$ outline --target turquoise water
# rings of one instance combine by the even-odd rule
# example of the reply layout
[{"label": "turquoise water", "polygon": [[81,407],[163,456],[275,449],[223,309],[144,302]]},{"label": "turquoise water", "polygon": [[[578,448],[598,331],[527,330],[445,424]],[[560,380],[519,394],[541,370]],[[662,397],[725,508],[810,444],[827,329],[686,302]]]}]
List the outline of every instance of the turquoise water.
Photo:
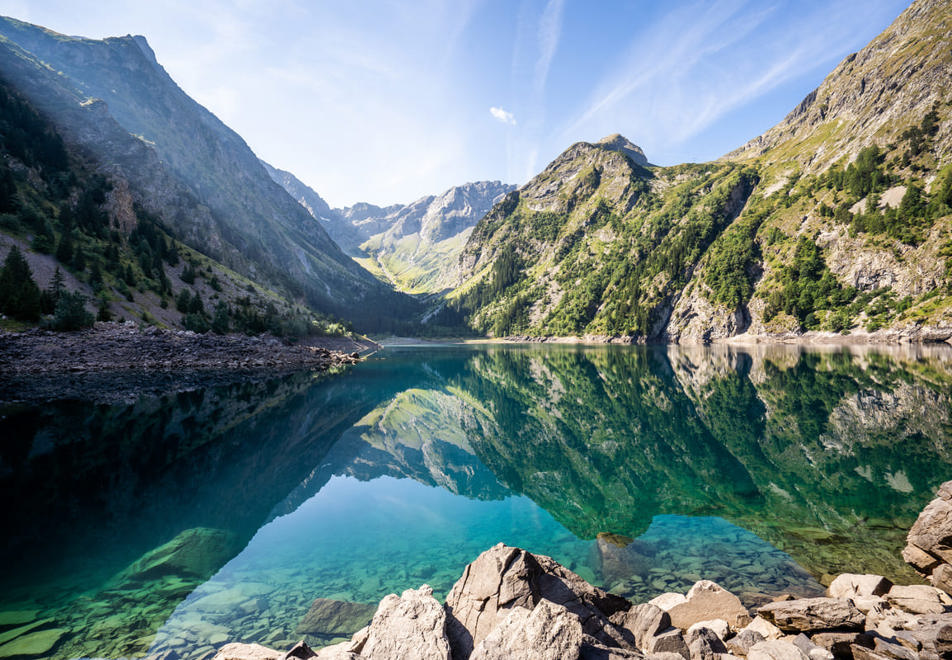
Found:
[{"label": "turquoise water", "polygon": [[849,570],[912,579],[898,556],[906,530],[938,484],[952,476],[952,355],[940,349],[926,353],[806,352],[784,348],[749,350],[532,346],[432,347],[387,349],[343,375],[317,379],[307,374],[206,387],[118,404],[72,399],[0,407],[0,490],[10,506],[3,511],[7,539],[0,560],[0,657],[139,657],[173,650],[183,658],[202,657],[225,641],[254,641],[282,648],[304,637],[316,645],[346,637],[363,625],[382,596],[428,583],[442,598],[475,555],[500,541],[552,556],[592,582],[640,602],[665,591],[684,591],[699,578],[713,579],[754,605],[779,593],[817,594],[830,574]]}]

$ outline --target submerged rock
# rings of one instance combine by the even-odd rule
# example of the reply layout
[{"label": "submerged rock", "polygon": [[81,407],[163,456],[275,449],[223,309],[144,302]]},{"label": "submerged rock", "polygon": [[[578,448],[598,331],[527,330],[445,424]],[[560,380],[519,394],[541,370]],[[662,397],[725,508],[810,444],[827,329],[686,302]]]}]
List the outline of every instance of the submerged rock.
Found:
[{"label": "submerged rock", "polygon": [[0,657],[23,656],[41,656],[53,649],[66,634],[67,630],[60,628],[54,628],[25,634],[18,637],[0,647]]},{"label": "submerged rock", "polygon": [[308,611],[297,626],[295,632],[300,635],[306,634],[318,637],[342,637],[352,635],[356,632],[370,623],[377,608],[369,604],[318,598],[313,601]]}]

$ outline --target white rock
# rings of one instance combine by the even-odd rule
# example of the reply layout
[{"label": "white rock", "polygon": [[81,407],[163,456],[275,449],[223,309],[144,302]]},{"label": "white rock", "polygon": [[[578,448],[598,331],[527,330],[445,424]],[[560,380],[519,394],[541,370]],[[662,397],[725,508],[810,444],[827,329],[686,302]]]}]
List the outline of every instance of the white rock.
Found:
[{"label": "white rock", "polygon": [[827,589],[827,595],[834,598],[852,598],[859,597],[881,596],[889,591],[893,584],[883,576],[871,574],[850,574],[846,573],[838,576],[833,580]]},{"label": "white rock", "polygon": [[667,610],[674,626],[686,630],[695,623],[716,618],[723,619],[732,627],[736,628],[746,625],[750,620],[748,611],[737,597],[710,580],[702,580],[694,584],[687,594],[685,602],[674,605]]},{"label": "white rock", "polygon": [[690,633],[695,630],[701,628],[707,628],[711,630],[722,640],[726,639],[730,633],[730,628],[727,622],[722,619],[710,619],[712,620],[701,621],[691,625],[687,632]]},{"label": "white rock", "polygon": [[784,633],[776,626],[760,616],[756,616],[744,629],[759,633],[762,636],[767,640],[777,640],[784,636]]},{"label": "white rock", "polygon": [[752,647],[748,653],[747,660],[810,660],[809,657],[793,644],[785,641],[777,640],[768,640],[757,644]]},{"label": "white rock", "polygon": [[391,593],[381,601],[370,625],[368,638],[360,655],[378,660],[403,660],[410,657],[415,657],[450,660],[449,644],[445,631],[446,614],[443,608],[432,595],[432,589],[426,584],[415,590],[405,590],[400,598]]},{"label": "white rock", "polygon": [[679,604],[687,602],[687,598],[682,594],[668,592],[659,595],[647,602],[653,605],[664,611],[668,611],[673,607]]}]

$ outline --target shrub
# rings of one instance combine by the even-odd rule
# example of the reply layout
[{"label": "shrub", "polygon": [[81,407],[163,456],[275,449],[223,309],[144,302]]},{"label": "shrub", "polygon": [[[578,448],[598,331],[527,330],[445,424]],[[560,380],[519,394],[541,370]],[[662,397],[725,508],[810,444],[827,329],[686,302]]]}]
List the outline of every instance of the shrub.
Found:
[{"label": "shrub", "polygon": [[92,326],[94,319],[93,315],[85,309],[86,298],[78,292],[64,292],[59,296],[50,326],[55,330],[68,331],[78,330]]}]

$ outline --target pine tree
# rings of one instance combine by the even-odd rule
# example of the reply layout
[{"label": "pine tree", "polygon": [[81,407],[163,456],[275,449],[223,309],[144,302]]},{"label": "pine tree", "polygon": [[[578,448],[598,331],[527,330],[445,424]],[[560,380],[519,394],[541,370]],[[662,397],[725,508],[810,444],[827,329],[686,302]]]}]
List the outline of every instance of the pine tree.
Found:
[{"label": "pine tree", "polygon": [[3,267],[0,271],[0,311],[20,320],[35,321],[39,319],[40,311],[40,290],[33,278],[32,273],[28,264],[17,246],[13,246],[5,259]]}]

